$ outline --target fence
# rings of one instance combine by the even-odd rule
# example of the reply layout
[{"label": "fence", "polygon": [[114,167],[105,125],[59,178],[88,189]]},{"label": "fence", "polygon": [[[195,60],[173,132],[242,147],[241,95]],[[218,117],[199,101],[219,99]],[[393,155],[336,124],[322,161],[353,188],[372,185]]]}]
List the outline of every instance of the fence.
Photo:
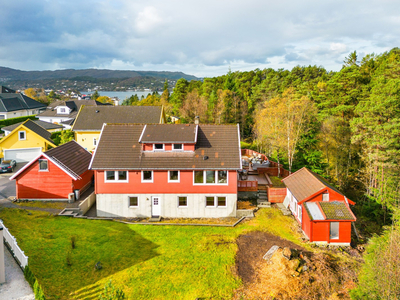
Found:
[{"label": "fence", "polygon": [[5,242],[9,249],[11,249],[12,253],[22,268],[25,268],[28,264],[28,257],[24,253],[19,247],[15,238],[10,234],[9,230],[5,227],[4,223],[0,220],[0,222],[3,228],[3,234]]},{"label": "fence", "polygon": [[238,181],[238,191],[241,192],[254,191],[258,191],[258,182],[256,181]]},{"label": "fence", "polygon": [[268,160],[269,162],[269,167],[264,166],[262,165],[257,167],[258,174],[259,173],[266,173],[270,176],[278,176],[278,168],[279,166],[279,170],[280,176],[284,178],[290,175],[289,171],[284,169],[281,164],[279,164],[276,162],[269,160],[264,154],[248,149],[241,149],[241,152],[242,156],[260,156],[262,160]]},{"label": "fence", "polygon": [[268,187],[267,190],[269,202],[274,203],[283,203],[284,200],[286,196],[287,192],[286,188],[274,188]]}]

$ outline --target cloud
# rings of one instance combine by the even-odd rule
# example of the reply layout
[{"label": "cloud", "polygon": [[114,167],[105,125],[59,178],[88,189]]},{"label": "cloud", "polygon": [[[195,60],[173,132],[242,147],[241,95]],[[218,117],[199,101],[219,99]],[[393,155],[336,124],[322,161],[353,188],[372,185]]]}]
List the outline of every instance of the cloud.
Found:
[{"label": "cloud", "polygon": [[76,68],[105,67],[121,69],[154,70],[177,70],[200,76],[212,76],[226,73],[230,65],[233,71],[268,67],[277,68],[291,68],[297,65],[316,65],[335,70],[340,69],[344,58],[355,49],[360,53],[381,53],[396,46],[400,37],[398,10],[399,6],[396,1],[329,0],[325,1],[310,0],[305,2],[290,0],[275,1],[269,0],[250,0],[245,3],[238,0],[171,1],[151,0],[96,0],[76,1],[14,0],[3,3],[0,13],[0,65],[24,70],[60,68]]}]

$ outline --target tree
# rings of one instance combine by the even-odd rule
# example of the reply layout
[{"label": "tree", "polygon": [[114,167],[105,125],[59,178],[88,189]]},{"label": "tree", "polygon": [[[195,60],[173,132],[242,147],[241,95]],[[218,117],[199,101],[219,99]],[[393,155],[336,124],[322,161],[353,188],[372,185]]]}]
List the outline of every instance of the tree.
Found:
[{"label": "tree", "polygon": [[32,88],[27,88],[29,89],[24,90],[24,94],[29,97],[33,99],[37,100],[38,94],[36,90]]},{"label": "tree", "polygon": [[100,96],[95,100],[102,103],[109,103],[113,105],[114,105],[114,102],[110,97],[106,96]]},{"label": "tree", "polygon": [[96,89],[95,92],[91,95],[91,99],[96,100],[100,97],[100,95],[98,91]]},{"label": "tree", "polygon": [[280,96],[274,98],[264,103],[264,108],[256,114],[256,129],[258,138],[265,142],[266,144],[276,148],[278,152],[281,151],[286,153],[289,171],[291,172],[293,163],[299,142],[301,137],[311,129],[310,123],[316,115],[316,108],[312,101],[306,96],[296,94],[293,88],[289,88]]},{"label": "tree", "polygon": [[190,123],[193,123],[196,116],[199,116],[200,120],[200,122],[205,123],[207,120],[207,101],[204,97],[200,96],[199,95],[197,89],[192,90],[194,91],[188,93],[186,97],[183,105],[180,110],[180,114],[185,120],[186,121]]},{"label": "tree", "polygon": [[60,145],[64,144],[74,139],[74,132],[72,130],[68,129],[67,130],[63,130],[61,131],[60,140]]}]

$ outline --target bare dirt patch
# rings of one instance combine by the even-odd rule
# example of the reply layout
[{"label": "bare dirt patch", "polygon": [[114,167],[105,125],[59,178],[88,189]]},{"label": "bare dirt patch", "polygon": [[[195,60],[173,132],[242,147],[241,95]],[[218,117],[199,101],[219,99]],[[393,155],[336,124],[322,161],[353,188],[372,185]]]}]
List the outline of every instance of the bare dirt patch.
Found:
[{"label": "bare dirt patch", "polygon": [[[298,245],[265,232],[253,232],[242,236],[237,239],[238,251],[236,260],[237,272],[243,282],[243,287],[236,291],[235,299],[327,299],[331,300],[342,299],[350,299],[348,292],[350,288],[354,287],[356,278],[356,272],[359,263],[343,252],[339,254],[335,251],[322,250],[318,249],[314,252],[308,251]],[[282,248],[276,251],[269,261],[263,259],[264,255],[274,244]],[[285,250],[293,254],[290,258],[284,256]]]}]

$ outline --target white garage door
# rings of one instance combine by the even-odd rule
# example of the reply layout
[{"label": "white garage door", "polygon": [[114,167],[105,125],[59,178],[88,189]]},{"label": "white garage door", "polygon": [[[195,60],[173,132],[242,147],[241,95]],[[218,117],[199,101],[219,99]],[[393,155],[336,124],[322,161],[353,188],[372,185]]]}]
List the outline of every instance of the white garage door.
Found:
[{"label": "white garage door", "polygon": [[36,157],[41,153],[41,148],[30,148],[28,149],[22,149],[4,150],[4,160],[8,160],[13,159],[17,161],[18,162],[28,162],[30,161]]}]

